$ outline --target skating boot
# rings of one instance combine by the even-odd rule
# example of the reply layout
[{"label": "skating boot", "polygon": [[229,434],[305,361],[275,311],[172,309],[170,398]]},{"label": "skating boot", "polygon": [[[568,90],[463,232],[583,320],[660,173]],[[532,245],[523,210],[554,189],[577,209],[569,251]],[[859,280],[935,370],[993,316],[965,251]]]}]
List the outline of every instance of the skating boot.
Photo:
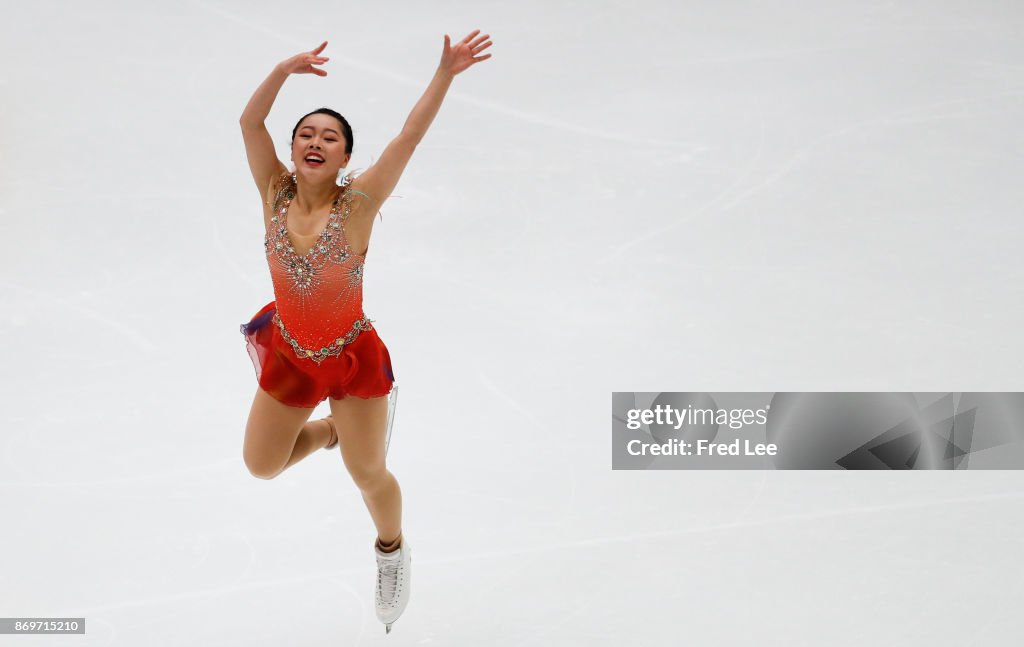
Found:
[{"label": "skating boot", "polygon": [[409,600],[411,575],[411,548],[403,534],[399,548],[389,553],[382,552],[378,537],[374,543],[378,570],[375,594],[376,612],[378,619],[386,625],[386,633],[390,633],[392,624],[401,616]]}]

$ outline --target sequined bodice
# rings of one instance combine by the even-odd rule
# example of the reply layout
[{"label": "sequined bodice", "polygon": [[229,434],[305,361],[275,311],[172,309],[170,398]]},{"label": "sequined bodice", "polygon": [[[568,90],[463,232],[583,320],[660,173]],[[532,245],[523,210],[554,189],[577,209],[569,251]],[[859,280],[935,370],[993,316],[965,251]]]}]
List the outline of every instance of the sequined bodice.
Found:
[{"label": "sequined bodice", "polygon": [[344,185],[340,194],[333,203],[328,222],[314,243],[305,254],[300,255],[292,244],[288,231],[287,212],[298,188],[294,175],[285,172],[279,179],[273,203],[273,214],[268,224],[264,244],[274,289],[278,319],[282,332],[299,354],[308,356],[319,362],[327,356],[339,354],[342,345],[352,341],[359,331],[371,327],[362,310],[362,281],[365,255],[353,254],[345,234],[345,226],[351,213],[351,186]]}]

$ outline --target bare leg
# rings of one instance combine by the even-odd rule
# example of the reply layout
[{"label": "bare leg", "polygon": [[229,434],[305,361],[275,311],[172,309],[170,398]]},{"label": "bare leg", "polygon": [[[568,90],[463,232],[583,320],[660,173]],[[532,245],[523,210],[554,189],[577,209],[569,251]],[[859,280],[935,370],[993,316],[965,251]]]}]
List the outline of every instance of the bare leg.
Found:
[{"label": "bare leg", "polygon": [[378,533],[378,539],[386,547],[393,544],[396,548],[401,532],[402,502],[401,492],[397,479],[385,468],[385,444],[388,402],[387,396],[366,399],[350,396],[340,400],[330,399],[330,405],[340,438],[341,452],[346,467],[361,493]]},{"label": "bare leg", "polygon": [[324,448],[332,437],[330,426],[323,418],[306,423],[297,437],[290,457],[282,469],[286,469],[315,451]]},{"label": "bare leg", "polygon": [[288,406],[278,401],[258,387],[246,426],[243,454],[245,463],[251,473],[259,478],[271,479],[318,448],[326,445],[330,438],[329,424],[322,420],[307,422],[314,409]]},{"label": "bare leg", "polygon": [[367,506],[378,532],[378,539],[385,553],[397,548],[401,532],[402,499],[400,487],[396,479],[389,471],[385,471],[384,475],[372,489],[361,489],[362,497]]}]

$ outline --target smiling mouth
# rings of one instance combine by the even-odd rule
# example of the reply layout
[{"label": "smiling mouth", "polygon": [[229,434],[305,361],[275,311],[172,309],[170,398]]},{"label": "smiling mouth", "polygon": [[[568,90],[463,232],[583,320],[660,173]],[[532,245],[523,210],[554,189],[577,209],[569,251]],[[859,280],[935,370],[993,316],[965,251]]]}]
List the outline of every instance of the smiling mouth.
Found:
[{"label": "smiling mouth", "polygon": [[318,167],[323,165],[325,163],[318,160],[312,159],[305,159],[304,162],[308,165],[312,167]]}]

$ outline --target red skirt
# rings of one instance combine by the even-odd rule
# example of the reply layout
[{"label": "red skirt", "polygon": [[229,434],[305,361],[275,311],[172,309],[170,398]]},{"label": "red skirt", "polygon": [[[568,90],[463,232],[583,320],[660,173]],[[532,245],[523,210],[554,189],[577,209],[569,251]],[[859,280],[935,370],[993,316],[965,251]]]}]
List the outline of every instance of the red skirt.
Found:
[{"label": "red skirt", "polygon": [[246,340],[247,349],[254,366],[259,386],[278,401],[293,407],[313,408],[328,398],[341,399],[350,395],[362,398],[380,397],[390,394],[395,380],[388,350],[373,328],[361,331],[353,342],[345,346],[340,355],[328,357],[318,364],[311,359],[298,357],[272,320],[277,302],[272,301],[258,311],[249,322],[241,324],[240,330]]}]

